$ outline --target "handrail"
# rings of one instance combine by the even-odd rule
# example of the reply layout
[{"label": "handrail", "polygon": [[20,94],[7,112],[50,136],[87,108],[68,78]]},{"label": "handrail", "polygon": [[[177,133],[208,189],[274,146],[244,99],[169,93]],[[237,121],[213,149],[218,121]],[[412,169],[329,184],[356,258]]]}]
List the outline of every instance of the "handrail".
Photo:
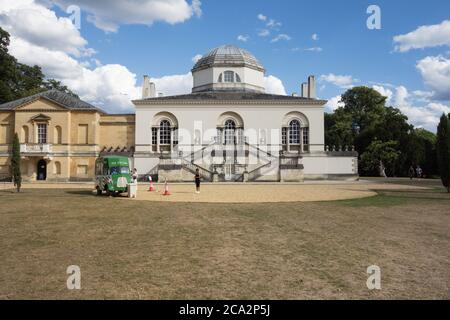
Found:
[{"label": "handrail", "polygon": [[182,165],[187,168],[194,172],[197,170],[195,169],[199,169],[200,174],[209,178],[210,179],[212,178],[213,172],[194,163],[185,159],[182,159]]},{"label": "handrail", "polygon": [[257,146],[250,144],[247,142],[245,142],[245,144],[261,153],[265,154],[267,157],[272,158],[277,158],[274,155],[257,147]]}]

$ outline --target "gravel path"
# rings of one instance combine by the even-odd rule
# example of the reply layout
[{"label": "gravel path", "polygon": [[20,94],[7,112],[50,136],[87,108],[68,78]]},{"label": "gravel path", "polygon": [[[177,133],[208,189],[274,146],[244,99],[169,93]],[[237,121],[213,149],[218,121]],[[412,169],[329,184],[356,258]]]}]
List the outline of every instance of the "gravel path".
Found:
[{"label": "gravel path", "polygon": [[[376,195],[375,190],[391,190],[422,189],[424,188],[393,184],[367,182],[339,183],[334,182],[328,184],[324,183],[316,184],[203,184],[201,187],[201,193],[196,195],[194,184],[169,184],[170,196],[163,196],[164,188],[164,184],[155,184],[156,192],[148,192],[148,185],[144,184],[140,184],[136,201],[155,201],[178,202],[222,203],[255,203],[294,202],[325,201],[351,199],[367,197]],[[89,183],[29,183],[23,185],[23,189],[31,188],[36,189],[93,189],[93,185]],[[1,184],[0,189],[12,189],[12,184]],[[123,197],[123,199],[128,200],[128,198]]]}]

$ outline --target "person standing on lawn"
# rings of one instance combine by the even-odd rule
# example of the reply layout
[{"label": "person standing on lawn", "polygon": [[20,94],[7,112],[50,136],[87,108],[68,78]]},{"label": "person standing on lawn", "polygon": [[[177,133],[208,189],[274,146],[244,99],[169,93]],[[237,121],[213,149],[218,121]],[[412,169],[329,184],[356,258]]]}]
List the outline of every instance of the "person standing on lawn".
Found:
[{"label": "person standing on lawn", "polygon": [[411,165],[409,169],[409,174],[410,180],[413,180],[415,173],[414,167]]},{"label": "person standing on lawn", "polygon": [[199,170],[197,167],[195,177],[196,193],[199,194],[200,192],[200,175]]}]

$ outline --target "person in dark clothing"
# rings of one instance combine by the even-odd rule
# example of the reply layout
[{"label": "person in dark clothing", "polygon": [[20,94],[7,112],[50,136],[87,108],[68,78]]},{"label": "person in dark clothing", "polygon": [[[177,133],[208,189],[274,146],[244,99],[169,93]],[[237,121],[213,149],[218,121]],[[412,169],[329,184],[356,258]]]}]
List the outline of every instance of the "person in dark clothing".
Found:
[{"label": "person in dark clothing", "polygon": [[196,189],[196,193],[199,194],[200,192],[200,175],[198,167],[196,170],[195,179]]},{"label": "person in dark clothing", "polygon": [[409,175],[411,181],[413,179],[415,175],[415,171],[412,165],[411,165],[409,169]]}]

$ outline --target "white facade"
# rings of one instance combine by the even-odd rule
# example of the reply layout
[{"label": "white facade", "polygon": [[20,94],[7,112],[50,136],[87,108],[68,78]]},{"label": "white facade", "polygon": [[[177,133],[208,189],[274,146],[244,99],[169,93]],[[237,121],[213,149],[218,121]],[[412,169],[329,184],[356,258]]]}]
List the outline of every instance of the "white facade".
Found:
[{"label": "white facade", "polygon": [[197,168],[207,181],[300,181],[304,179],[351,178],[357,177],[356,156],[350,152],[325,152],[324,143],[324,106],[326,101],[315,99],[315,84],[314,77],[309,78],[307,89],[308,97],[284,96],[265,94],[263,86],[264,69],[255,58],[245,51],[235,47],[225,46],[213,50],[197,62],[192,71],[194,79],[194,86],[192,94],[168,97],[148,97],[143,93],[143,99],[134,101],[136,107],[135,166],[142,175],[158,175],[173,181],[192,181],[192,174]]}]

